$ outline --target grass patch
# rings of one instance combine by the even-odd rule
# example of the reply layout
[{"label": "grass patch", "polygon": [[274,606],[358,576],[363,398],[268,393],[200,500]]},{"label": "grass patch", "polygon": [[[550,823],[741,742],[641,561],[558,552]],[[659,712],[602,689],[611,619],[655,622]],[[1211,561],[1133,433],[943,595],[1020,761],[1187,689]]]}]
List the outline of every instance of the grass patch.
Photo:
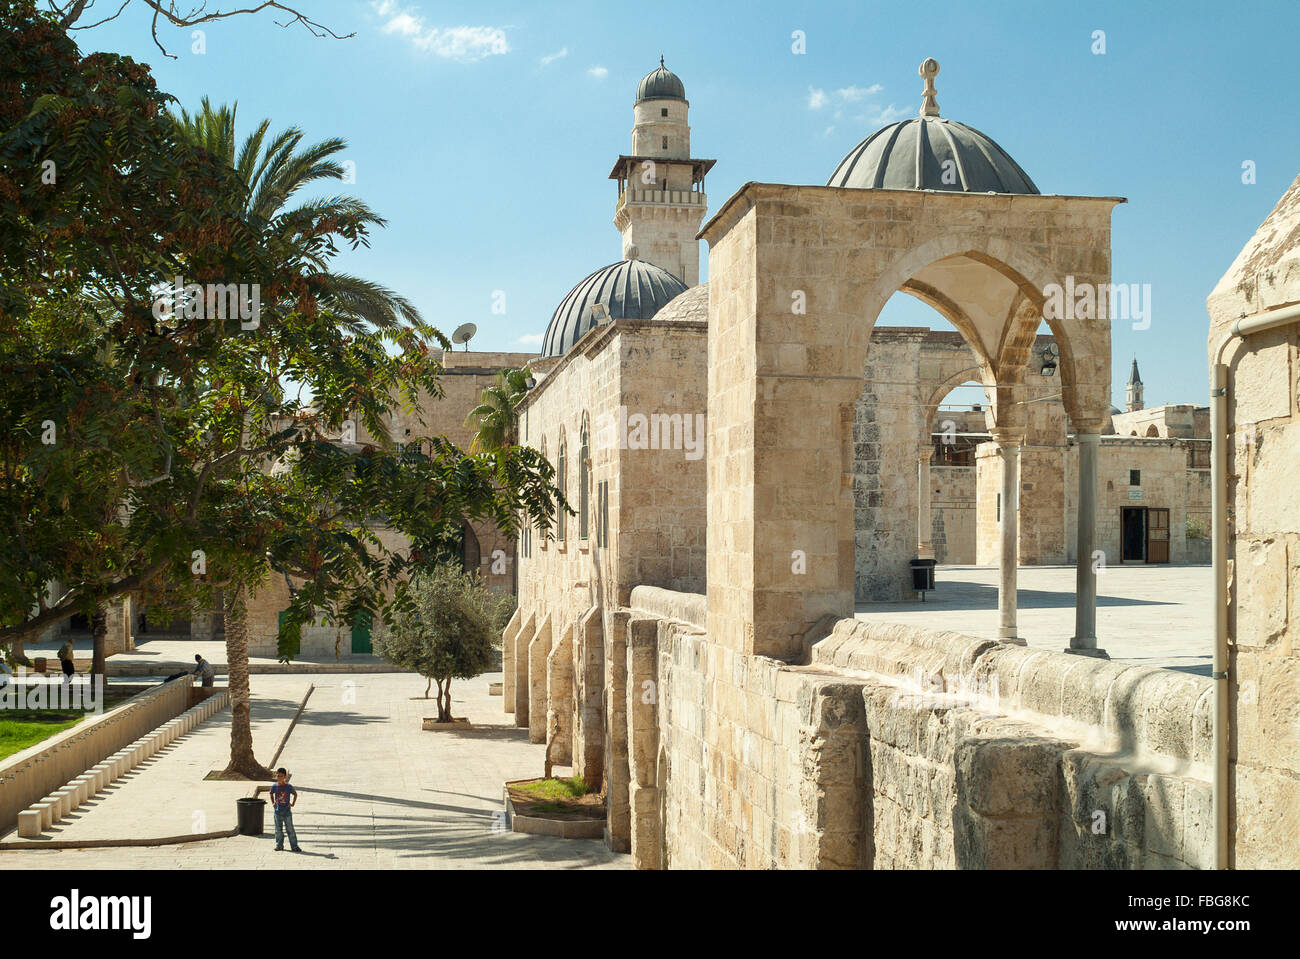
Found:
[{"label": "grass patch", "polygon": [[540,803],[549,801],[573,799],[585,795],[588,790],[583,776],[576,776],[568,779],[557,778],[543,779],[513,787],[531,799]]},{"label": "grass patch", "polygon": [[[77,710],[13,709],[0,712],[0,760],[5,759],[75,726],[92,714]],[[104,700],[105,711],[125,701],[130,696],[111,696],[106,694]]]}]

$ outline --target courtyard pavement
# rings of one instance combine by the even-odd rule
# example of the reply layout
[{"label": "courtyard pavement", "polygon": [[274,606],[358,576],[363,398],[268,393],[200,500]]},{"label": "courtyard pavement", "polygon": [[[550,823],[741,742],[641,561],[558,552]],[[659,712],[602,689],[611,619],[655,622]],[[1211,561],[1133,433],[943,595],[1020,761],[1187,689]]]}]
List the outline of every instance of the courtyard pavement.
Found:
[{"label": "courtyard pavement", "polygon": [[[252,679],[257,757],[267,763],[309,682],[316,687],[278,763],[288,768],[300,795],[293,819],[304,853],[274,852],[272,816],[267,812],[265,836],[237,837],[158,847],[125,847],[77,850],[5,850],[0,842],[0,869],[210,869],[631,868],[630,856],[613,854],[599,840],[566,840],[501,831],[502,783],[542,775],[544,746],[527,743],[527,730],[517,728],[487,686],[502,679],[499,672],[452,684],[455,715],[468,717],[475,727],[469,731],[423,732],[420,721],[435,704],[422,698],[426,681],[412,674],[367,673],[306,676],[255,675]],[[226,709],[83,810],[59,838],[157,836],[184,834],[230,828],[235,824],[235,799],[250,793],[253,783],[203,782],[205,773],[226,765],[230,712]]]},{"label": "courtyard pavement", "polygon": [[[156,633],[135,635],[137,649],[110,655],[107,660],[107,669],[109,677],[164,677],[183,670],[194,670],[195,654],[201,655],[213,665],[219,675],[226,673],[226,646],[224,640],[208,641],[191,640],[187,637]],[[392,672],[397,671],[374,655],[345,653],[341,656],[303,656],[286,665],[271,657],[249,656],[250,669],[253,673]],[[25,653],[30,658],[41,656],[52,658],[65,637],[50,642],[25,644]],[[90,636],[74,635],[74,654],[80,669],[84,663],[88,665],[92,650]],[[58,664],[53,662],[49,669],[58,672]]]},{"label": "courtyard pavement", "polygon": [[[1213,633],[1211,567],[1205,566],[1128,565],[1107,567],[1098,572],[1097,641],[1114,661],[1176,669],[1206,676],[1211,672]],[[999,573],[998,568],[945,566],[936,568],[936,590],[925,593],[925,602],[858,604],[855,618],[867,621],[890,622],[963,633],[978,638],[997,639],[998,624],[997,600]],[[1030,648],[1060,651],[1067,647],[1074,632],[1075,567],[1021,567],[1018,572],[1018,630]]]}]

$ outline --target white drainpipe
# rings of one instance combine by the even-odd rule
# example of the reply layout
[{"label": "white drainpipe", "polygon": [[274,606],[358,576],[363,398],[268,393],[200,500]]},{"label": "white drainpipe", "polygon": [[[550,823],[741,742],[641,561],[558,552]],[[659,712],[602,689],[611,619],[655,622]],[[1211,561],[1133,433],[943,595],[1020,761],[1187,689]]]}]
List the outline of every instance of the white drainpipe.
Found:
[{"label": "white drainpipe", "polygon": [[1212,557],[1215,621],[1213,662],[1214,698],[1212,803],[1215,843],[1215,869],[1228,869],[1230,860],[1228,786],[1229,748],[1230,744],[1228,671],[1229,667],[1227,581],[1228,530],[1227,525],[1227,367],[1223,362],[1223,354],[1230,344],[1251,334],[1269,330],[1300,320],[1300,303],[1243,318],[1234,323],[1228,336],[1219,346],[1211,371],[1212,505]]}]

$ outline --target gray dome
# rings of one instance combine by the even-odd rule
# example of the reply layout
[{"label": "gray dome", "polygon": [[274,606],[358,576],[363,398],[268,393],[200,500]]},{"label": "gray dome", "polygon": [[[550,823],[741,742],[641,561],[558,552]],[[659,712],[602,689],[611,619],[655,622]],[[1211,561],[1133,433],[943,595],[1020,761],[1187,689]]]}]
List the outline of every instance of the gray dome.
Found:
[{"label": "gray dome", "polygon": [[[953,192],[1023,194],[1039,194],[1039,190],[1017,163],[995,142],[979,131],[962,123],[936,116],[922,116],[883,127],[856,146],[842,161],[828,182],[828,186],[873,189],[933,190]],[[956,161],[949,169],[955,182],[943,183],[944,162]]]},{"label": "gray dome", "polygon": [[688,288],[680,279],[655,265],[639,260],[624,260],[597,270],[578,283],[557,307],[544,335],[540,354],[545,357],[562,356],[587,332],[596,324],[590,308],[597,303],[605,304],[611,320],[653,318],[662,307]]},{"label": "gray dome", "polygon": [[640,82],[637,92],[636,102],[654,99],[671,99],[686,100],[684,86],[679,77],[665,67],[661,56],[661,66],[645,76]]}]

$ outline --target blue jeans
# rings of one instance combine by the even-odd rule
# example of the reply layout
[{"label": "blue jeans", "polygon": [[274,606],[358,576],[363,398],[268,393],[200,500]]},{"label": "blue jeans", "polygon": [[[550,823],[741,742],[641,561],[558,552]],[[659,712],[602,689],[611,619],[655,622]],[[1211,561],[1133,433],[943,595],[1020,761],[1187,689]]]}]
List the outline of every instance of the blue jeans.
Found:
[{"label": "blue jeans", "polygon": [[291,809],[287,808],[282,811],[274,811],[275,839],[277,848],[283,848],[284,831],[288,832],[291,849],[298,850],[298,842],[294,828]]}]

